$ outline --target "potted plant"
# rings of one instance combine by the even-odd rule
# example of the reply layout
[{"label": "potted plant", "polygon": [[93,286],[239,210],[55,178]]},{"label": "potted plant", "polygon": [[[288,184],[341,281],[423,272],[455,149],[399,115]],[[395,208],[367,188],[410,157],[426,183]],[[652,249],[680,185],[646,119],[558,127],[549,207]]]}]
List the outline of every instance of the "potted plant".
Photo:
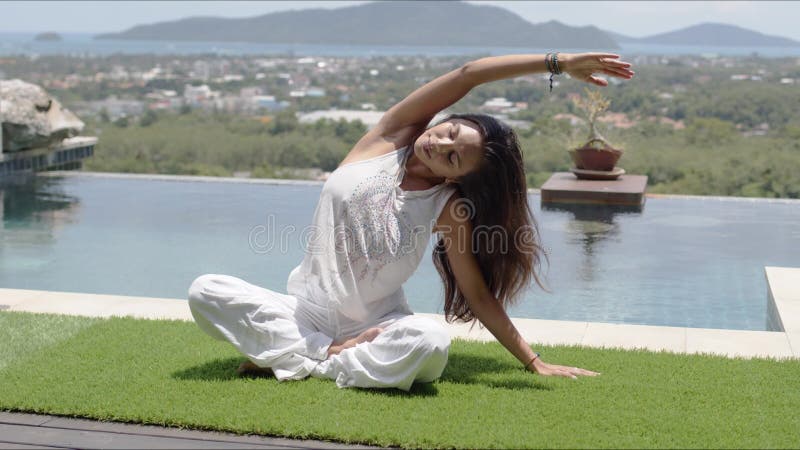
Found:
[{"label": "potted plant", "polygon": [[[599,92],[585,89],[586,98],[580,97],[573,100],[576,106],[585,113],[589,129],[588,141],[578,148],[568,151],[577,169],[585,171],[596,171],[611,172],[623,171],[619,169],[615,171],[615,165],[623,153],[623,150],[614,148],[602,135],[597,128],[597,120],[609,107],[610,101],[602,97]],[[581,173],[575,172],[580,177]]]}]

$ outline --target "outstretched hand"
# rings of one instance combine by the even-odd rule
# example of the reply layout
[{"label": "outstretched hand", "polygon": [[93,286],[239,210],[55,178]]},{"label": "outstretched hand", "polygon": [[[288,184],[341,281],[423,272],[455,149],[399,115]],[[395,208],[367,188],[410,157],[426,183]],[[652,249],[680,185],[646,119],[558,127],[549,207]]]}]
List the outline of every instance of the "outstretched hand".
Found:
[{"label": "outstretched hand", "polygon": [[564,366],[546,363],[537,358],[532,365],[527,368],[540,375],[547,376],[561,376],[576,379],[578,375],[585,376],[597,376],[601,373],[580,368]]},{"label": "outstretched hand", "polygon": [[594,74],[602,74],[625,79],[631,79],[634,74],[630,63],[619,61],[620,56],[615,54],[605,53],[578,53],[574,54],[558,54],[559,59],[558,63],[562,67],[562,71],[567,73],[573,78],[600,86],[608,86],[608,81]]}]

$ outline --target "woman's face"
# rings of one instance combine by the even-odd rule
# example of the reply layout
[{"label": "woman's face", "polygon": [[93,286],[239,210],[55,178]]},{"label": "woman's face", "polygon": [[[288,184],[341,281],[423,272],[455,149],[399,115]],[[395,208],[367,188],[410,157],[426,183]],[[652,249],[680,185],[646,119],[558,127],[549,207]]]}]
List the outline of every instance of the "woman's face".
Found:
[{"label": "woman's face", "polygon": [[436,175],[452,179],[456,179],[471,172],[479,167],[483,152],[482,137],[478,127],[473,122],[462,119],[452,119],[427,129],[414,143],[414,152],[421,162]]}]

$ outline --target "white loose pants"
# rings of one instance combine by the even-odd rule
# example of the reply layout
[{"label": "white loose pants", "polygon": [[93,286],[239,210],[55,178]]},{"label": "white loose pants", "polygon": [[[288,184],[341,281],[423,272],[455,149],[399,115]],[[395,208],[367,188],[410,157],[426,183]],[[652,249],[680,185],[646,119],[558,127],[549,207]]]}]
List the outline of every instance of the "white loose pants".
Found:
[{"label": "white loose pants", "polygon": [[[431,382],[440,376],[446,364],[450,341],[447,331],[435,321],[414,315],[403,305],[393,312],[367,323],[356,323],[327,308],[296,297],[256,286],[232,276],[208,274],[198,277],[189,288],[189,306],[195,321],[201,329],[215,339],[228,341],[242,354],[259,367],[270,367],[278,380],[301,379],[309,376],[334,379],[339,387],[385,388],[390,387],[409,390],[413,382]],[[327,358],[327,351],[334,339],[354,337],[372,326],[384,329],[372,342],[364,342]]]}]

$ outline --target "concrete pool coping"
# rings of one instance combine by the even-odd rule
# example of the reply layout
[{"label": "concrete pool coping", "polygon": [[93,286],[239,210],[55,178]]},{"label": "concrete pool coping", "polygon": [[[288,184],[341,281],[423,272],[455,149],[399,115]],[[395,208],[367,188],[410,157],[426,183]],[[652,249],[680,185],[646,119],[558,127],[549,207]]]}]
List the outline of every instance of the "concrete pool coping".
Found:
[{"label": "concrete pool coping", "polygon": [[[50,177],[80,177],[149,180],[181,182],[208,182],[268,185],[315,185],[322,186],[325,181],[313,180],[289,179],[255,178],[221,177],[185,175],[151,174],[118,173],[110,172],[71,171],[49,171],[37,173],[37,176]],[[685,195],[679,194],[645,193],[646,198],[683,199],[735,202],[761,202],[785,204],[795,204],[800,205],[800,199],[751,197],[719,196]],[[527,193],[540,195],[542,190],[535,188],[529,188]]]},{"label": "concrete pool coping", "polygon": [[[599,348],[641,349],[692,354],[704,353],[732,357],[745,357],[800,358],[800,268],[764,267],[768,288],[766,299],[770,322],[779,331],[761,331],[658,326],[516,318],[511,318],[527,342],[549,345],[575,345]],[[193,320],[186,299],[157,298],[14,289],[0,289],[0,310],[75,315],[95,317],[128,316],[139,318]],[[454,338],[484,341],[491,341],[495,338],[486,330],[477,326],[447,324],[441,314],[419,314],[441,322]]]}]

